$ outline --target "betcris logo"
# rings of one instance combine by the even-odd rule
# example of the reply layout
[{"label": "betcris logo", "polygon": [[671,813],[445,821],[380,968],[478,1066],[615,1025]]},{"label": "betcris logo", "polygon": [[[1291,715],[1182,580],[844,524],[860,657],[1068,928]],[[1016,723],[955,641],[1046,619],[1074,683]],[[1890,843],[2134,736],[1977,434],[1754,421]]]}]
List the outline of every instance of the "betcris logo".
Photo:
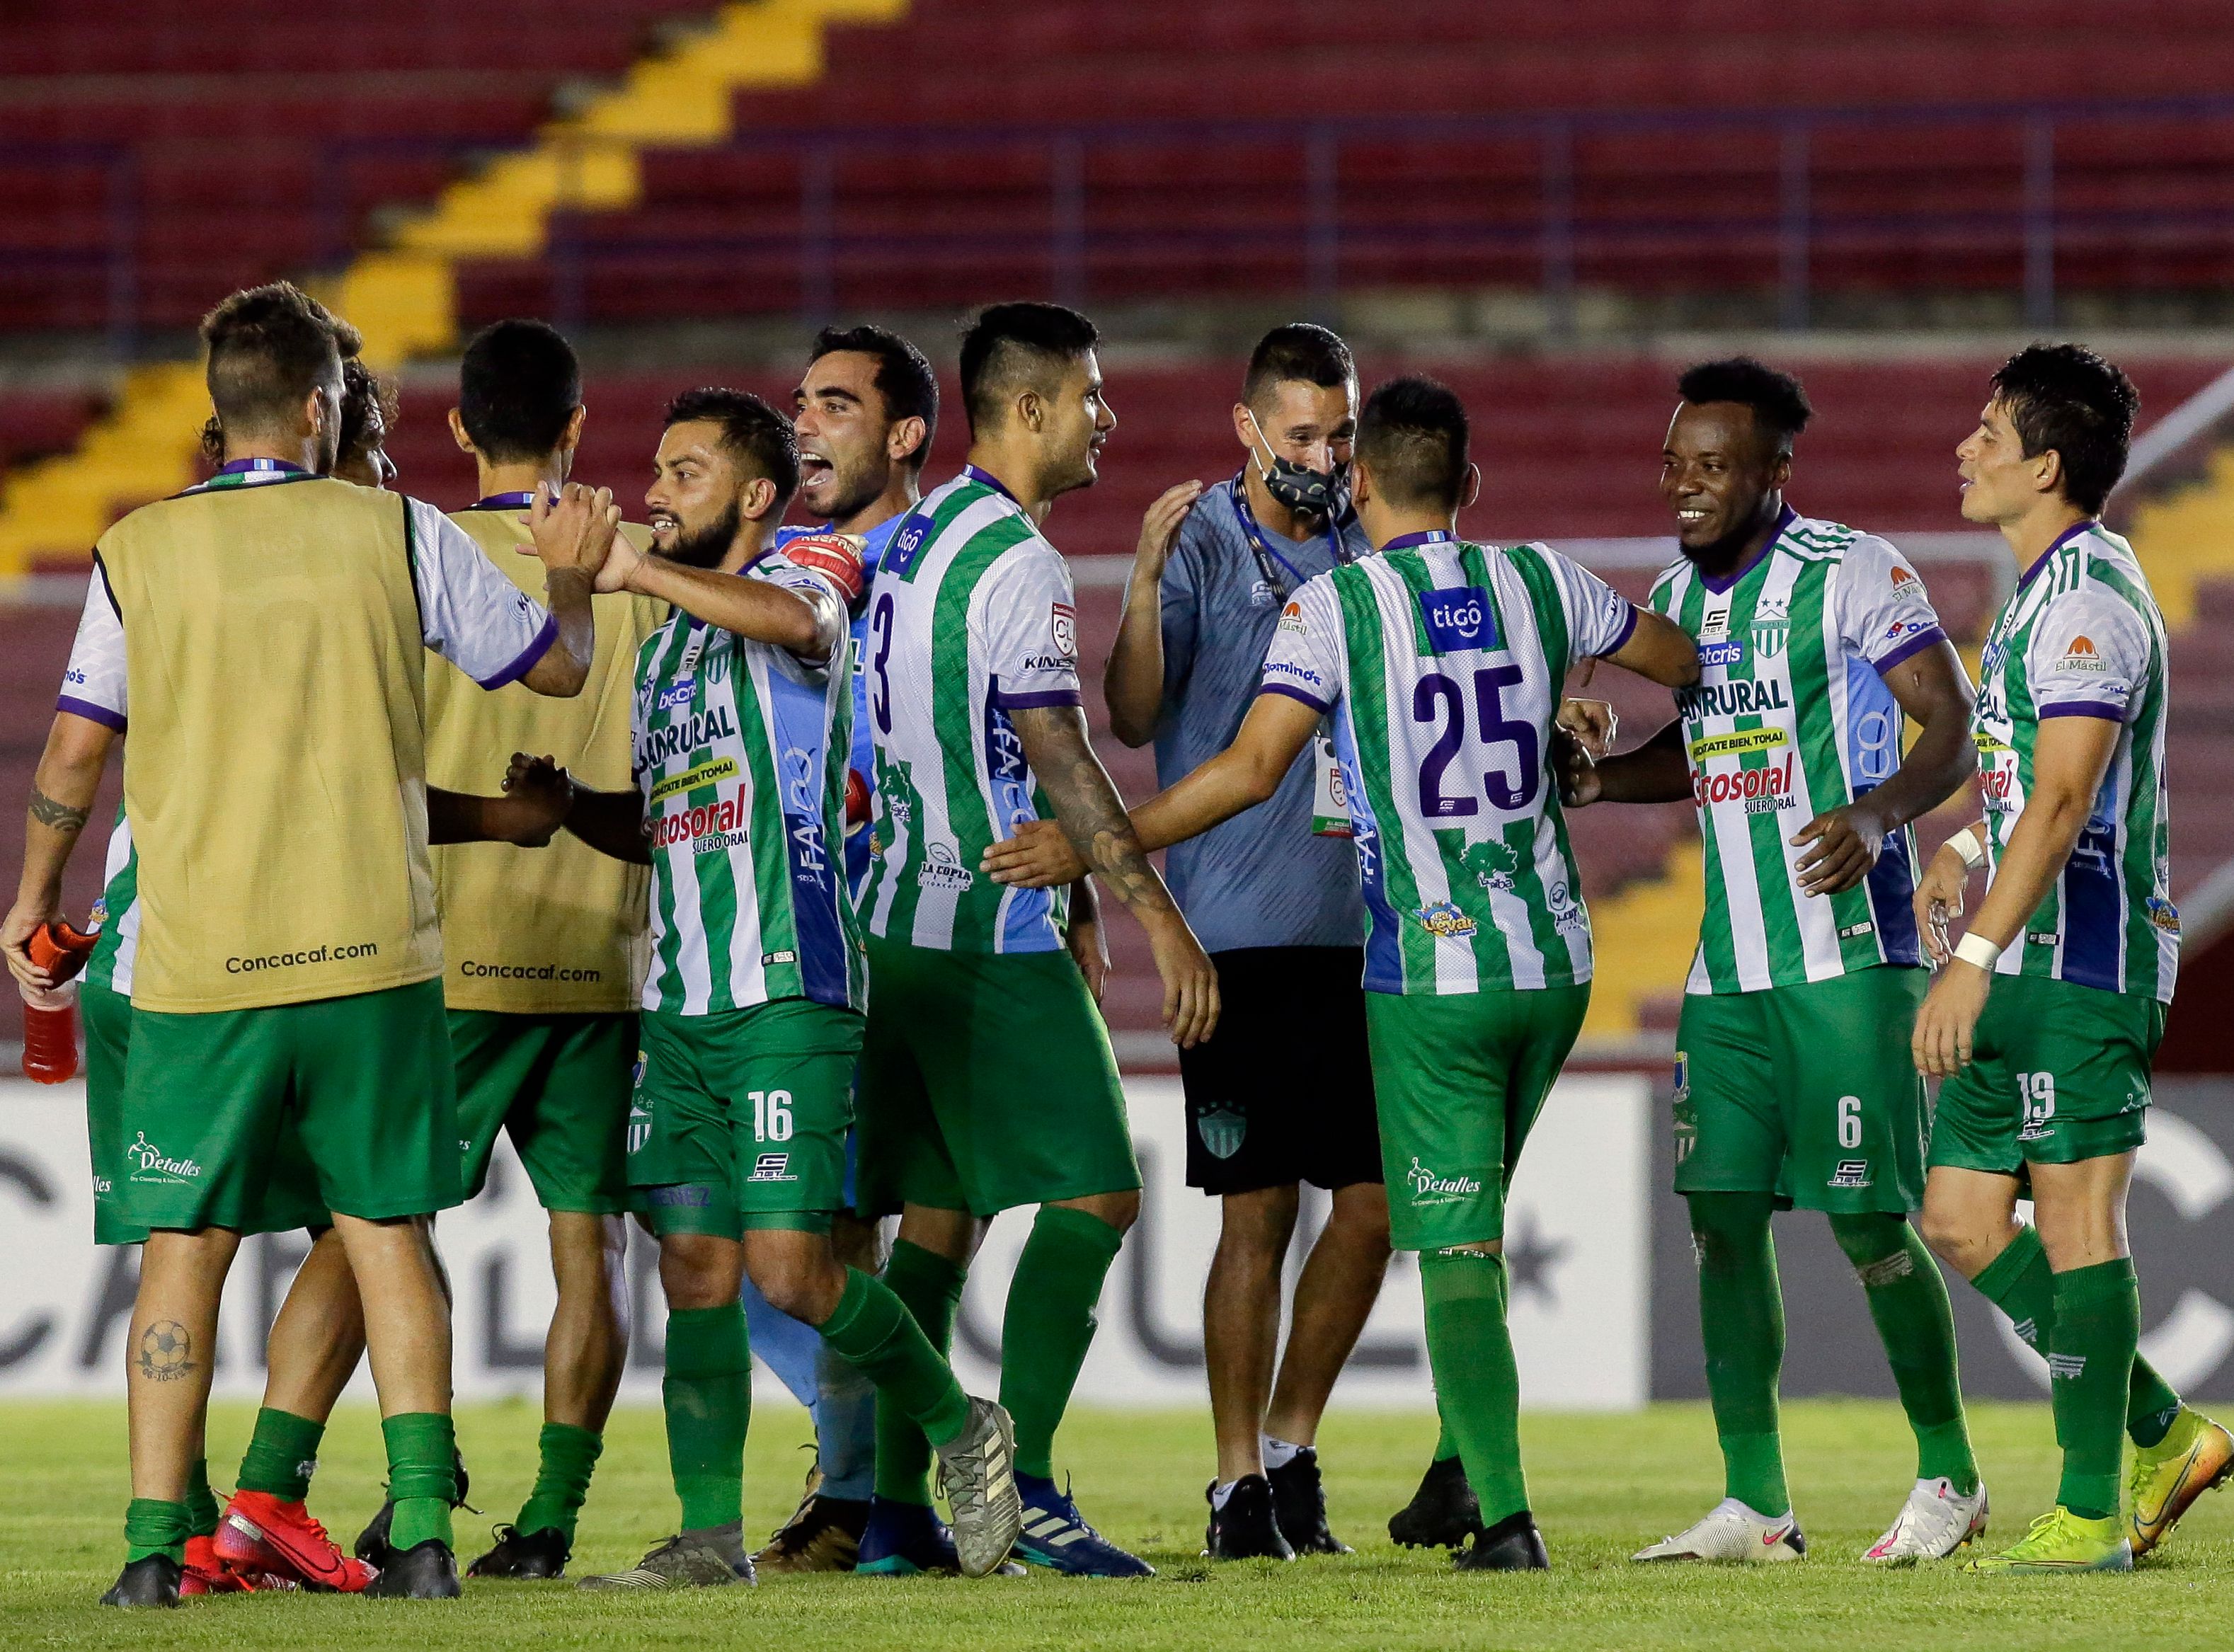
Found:
[{"label": "betcris logo", "polygon": [[1734,639],[1725,639],[1721,641],[1702,642],[1698,647],[1699,663],[1702,668],[1715,667],[1727,669],[1734,668],[1742,663],[1745,651],[1744,642]]},{"label": "betcris logo", "polygon": [[1418,597],[1430,647],[1438,654],[1498,648],[1499,644],[1488,592],[1483,588],[1470,586],[1432,590]]},{"label": "betcris logo", "polygon": [[696,692],[696,680],[686,680],[676,683],[659,694],[657,701],[657,708],[663,711],[689,704]]}]

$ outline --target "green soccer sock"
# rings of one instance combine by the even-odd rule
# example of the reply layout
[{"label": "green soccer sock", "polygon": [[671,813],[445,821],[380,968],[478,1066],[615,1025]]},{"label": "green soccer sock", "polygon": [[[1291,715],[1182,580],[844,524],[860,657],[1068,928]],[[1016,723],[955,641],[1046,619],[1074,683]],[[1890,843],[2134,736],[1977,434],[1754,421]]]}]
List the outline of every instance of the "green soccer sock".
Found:
[{"label": "green soccer sock", "polygon": [[186,1502],[189,1513],[191,1535],[198,1537],[214,1536],[220,1517],[220,1509],[209,1482],[206,1458],[197,1457],[190,1466]]},{"label": "green soccer sock", "polygon": [[2057,1502],[2074,1514],[2096,1520],[2118,1513],[2125,1414],[2139,1327],[2139,1298],[2132,1261],[2121,1259],[2057,1273],[2054,1277],[2055,1324],[2048,1343],[2052,1402],[2058,1442],[2065,1455]]},{"label": "green soccer sock", "polygon": [[[2037,1350],[2046,1350],[2056,1319],[2054,1277],[2035,1229],[2023,1224],[2008,1245],[1971,1282],[1976,1289],[2005,1313],[2020,1338]],[[2135,1445],[2145,1447],[2159,1443],[2182,1406],[2181,1397],[2138,1352],[2133,1360],[2126,1406],[2126,1431]]]},{"label": "green soccer sock", "polygon": [[[884,1275],[884,1284],[916,1322],[934,1352],[945,1358],[950,1348],[954,1325],[966,1277],[964,1267],[905,1238],[894,1244]],[[931,1499],[929,1475],[933,1453],[923,1430],[895,1396],[879,1390],[876,1406],[876,1496],[885,1500],[928,1506]]]},{"label": "green soccer sock", "polygon": [[125,1522],[125,1536],[127,1547],[127,1564],[160,1552],[183,1565],[185,1543],[193,1534],[193,1518],[186,1503],[134,1497],[128,1502]]},{"label": "green soccer sock", "polygon": [[819,1329],[826,1344],[872,1380],[880,1397],[889,1394],[936,1448],[957,1438],[968,1422],[970,1404],[949,1365],[892,1290],[861,1270],[847,1267],[846,1289],[834,1312]]},{"label": "green soccer sock", "polygon": [[1095,1309],[1106,1276],[1122,1244],[1120,1230],[1084,1211],[1046,1205],[1041,1208],[1013,1276],[1003,1321],[1001,1402],[1011,1414],[1016,1427],[1016,1472],[1052,1479],[1052,1444],[1098,1324]]},{"label": "green soccer sock", "polygon": [[288,1502],[300,1502],[306,1497],[326,1425],[268,1407],[260,1408],[238,1472],[238,1490],[265,1492]]},{"label": "green soccer sock", "polygon": [[1955,1331],[1945,1283],[1922,1238],[1905,1219],[1888,1213],[1831,1214],[1832,1231],[1858,1277],[1917,1445],[1919,1479],[1947,1479],[1963,1497],[1975,1494],[1980,1479],[1961,1395]]},{"label": "green soccer sock", "polygon": [[744,1312],[740,1301],[713,1308],[672,1310],[668,1316],[663,1399],[673,1481],[681,1504],[681,1529],[698,1531],[741,1519],[742,1464],[750,1411],[749,1356]]},{"label": "green soccer sock", "polygon": [[519,1511],[514,1525],[522,1535],[548,1529],[560,1531],[571,1550],[578,1518],[603,1444],[600,1433],[575,1426],[547,1421],[542,1425],[539,1439],[539,1472],[530,1494]]},{"label": "green soccer sock", "polygon": [[1447,1420],[1442,1414],[1440,1398],[1439,1393],[1437,1397],[1439,1434],[1431,1461],[1440,1462],[1457,1456],[1460,1453],[1458,1442]]},{"label": "green soccer sock", "polygon": [[456,1449],[454,1420],[447,1414],[415,1413],[386,1417],[382,1426],[389,1461],[389,1494],[395,1505],[390,1537],[391,1545],[399,1555],[433,1538],[454,1547],[452,1512],[456,1492]]},{"label": "green soccer sock", "polygon": [[1726,1471],[1726,1494],[1765,1516],[1782,1516],[1791,1506],[1780,1447],[1778,1386],[1785,1343],[1785,1322],[1770,1223],[1773,1200],[1768,1194],[1710,1192],[1688,1196],[1699,1270],[1701,1316],[1708,1385]]},{"label": "green soccer sock", "polygon": [[1496,1253],[1459,1250],[1421,1252],[1419,1257],[1430,1362],[1442,1416],[1480,1503],[1482,1523],[1489,1526],[1530,1506],[1518,1438],[1519,1378],[1506,1319],[1508,1278],[1503,1257]]}]

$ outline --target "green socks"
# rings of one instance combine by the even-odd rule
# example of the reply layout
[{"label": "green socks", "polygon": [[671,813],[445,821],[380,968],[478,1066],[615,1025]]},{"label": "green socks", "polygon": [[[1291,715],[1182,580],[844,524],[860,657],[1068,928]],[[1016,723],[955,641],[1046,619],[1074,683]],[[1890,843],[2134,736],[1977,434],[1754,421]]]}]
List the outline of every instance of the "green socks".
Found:
[{"label": "green socks", "polygon": [[898,1296],[872,1277],[848,1266],[845,1290],[834,1312],[819,1329],[826,1344],[875,1383],[879,1396],[890,1395],[935,1447],[957,1439],[967,1424],[970,1405],[944,1357],[933,1346]]},{"label": "green socks", "polygon": [[571,1549],[578,1520],[602,1446],[601,1434],[576,1426],[546,1421],[540,1430],[539,1472],[529,1498],[523,1505],[514,1525],[522,1535],[548,1529],[560,1531]]},{"label": "green socks", "polygon": [[1440,1395],[1438,1395],[1439,1436],[1430,1461],[1440,1462],[1459,1455],[1460,1452],[1458,1442],[1447,1419],[1442,1415]]},{"label": "green socks", "polygon": [[750,1379],[745,1316],[741,1302],[731,1302],[717,1308],[671,1310],[668,1318],[663,1398],[673,1480],[682,1506],[681,1529],[697,1531],[741,1519],[743,1453],[750,1411]]},{"label": "green socks", "polygon": [[1486,1527],[1529,1507],[1518,1438],[1519,1381],[1506,1319],[1507,1274],[1501,1255],[1460,1250],[1420,1253],[1427,1346],[1438,1401],[1446,1432],[1453,1438]]},{"label": "green socks", "polygon": [[1052,1442],[1098,1325],[1095,1309],[1105,1277],[1123,1242],[1120,1230],[1083,1211],[1046,1205],[1041,1208],[1012,1278],[1003,1322],[1001,1401],[1015,1420],[1016,1473],[1052,1479]]},{"label": "green socks", "polygon": [[265,1407],[258,1411],[251,1437],[238,1472],[238,1489],[267,1493],[287,1502],[298,1502],[306,1498],[325,1425],[280,1410]]},{"label": "green socks", "polygon": [[2065,1457],[2057,1502],[2075,1515],[2097,1520],[2118,1513],[2126,1405],[2139,1329],[2139,1298],[2131,1260],[2120,1259],[2054,1275],[2054,1324],[2048,1340],[2051,1394],[2057,1438]]},{"label": "green socks", "polygon": [[[2054,1279],[2036,1231],[2028,1224],[1971,1283],[2008,1316],[2019,1336],[2035,1349],[2046,1349],[2056,1321]],[[2181,1398],[2138,1353],[2133,1361],[2126,1411],[2127,1433],[2136,1445],[2146,1447],[2159,1443],[2181,1407]]]},{"label": "green socks", "polygon": [[1696,1193],[1688,1198],[1699,1270],[1701,1312],[1707,1380],[1726,1471],[1726,1495],[1767,1516],[1780,1516],[1791,1508],[1780,1448],[1778,1385],[1787,1333],[1769,1220],[1773,1201],[1767,1194]]},{"label": "green socks", "polygon": [[389,1462],[389,1495],[395,1504],[390,1541],[399,1554],[433,1538],[450,1547],[454,1543],[452,1512],[456,1494],[456,1458],[454,1426],[448,1414],[402,1414],[383,1419],[382,1426]]},{"label": "green socks", "polygon": [[127,1546],[127,1564],[160,1552],[183,1564],[185,1543],[193,1533],[192,1518],[186,1503],[135,1498],[128,1502],[124,1532]]},{"label": "green socks", "polygon": [[1947,1479],[1963,1497],[1975,1494],[1980,1479],[1961,1397],[1954,1325],[1943,1279],[1919,1234],[1900,1216],[1873,1214],[1832,1214],[1829,1219],[1834,1237],[1856,1270],[1917,1444],[1918,1479]]},{"label": "green socks", "polygon": [[[885,1287],[916,1322],[933,1351],[944,1358],[948,1353],[966,1277],[964,1269],[936,1253],[902,1238],[894,1244],[883,1277]],[[876,1407],[876,1496],[887,1500],[926,1506],[931,1502],[929,1477],[932,1453],[924,1433],[895,1394],[879,1388]]]},{"label": "green socks", "polygon": [[186,1504],[189,1516],[191,1535],[198,1537],[214,1536],[220,1516],[220,1509],[209,1484],[206,1458],[197,1458],[190,1466]]}]

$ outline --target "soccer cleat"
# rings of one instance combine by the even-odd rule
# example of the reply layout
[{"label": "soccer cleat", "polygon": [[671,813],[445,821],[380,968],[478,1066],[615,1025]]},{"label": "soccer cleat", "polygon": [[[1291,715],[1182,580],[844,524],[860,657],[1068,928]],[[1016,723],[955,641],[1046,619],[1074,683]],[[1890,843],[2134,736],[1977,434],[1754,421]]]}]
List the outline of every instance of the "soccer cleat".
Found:
[{"label": "soccer cleat", "polygon": [[428,1538],[406,1551],[394,1553],[390,1563],[362,1591],[369,1597],[409,1599],[454,1599],[461,1594],[454,1554],[449,1545],[437,1538]]},{"label": "soccer cleat", "polygon": [[937,1452],[941,1487],[948,1500],[953,1542],[963,1575],[977,1578],[993,1573],[1007,1557],[1022,1525],[1022,1503],[1014,1471],[1014,1427],[1009,1413],[995,1402],[972,1397],[968,1420],[961,1434]]},{"label": "soccer cleat", "polygon": [[870,1500],[825,1497],[819,1492],[820,1476],[810,1472],[808,1488],[791,1517],[773,1533],[768,1545],[752,1557],[756,1570],[780,1573],[848,1572],[855,1570],[872,1507]]},{"label": "soccer cleat", "polygon": [[1476,1533],[1471,1547],[1453,1556],[1453,1569],[1460,1571],[1550,1570],[1544,1539],[1530,1512],[1524,1509]]},{"label": "soccer cleat", "polygon": [[[358,1535],[352,1546],[354,1555],[376,1570],[382,1569],[395,1558],[389,1538],[395,1505],[389,1497]],[[467,1506],[469,1476],[461,1453],[454,1447],[456,1493],[452,1504],[453,1510]]]},{"label": "soccer cleat", "polygon": [[2224,1483],[2234,1472],[2234,1434],[2208,1417],[2183,1404],[2166,1434],[2153,1447],[2136,1447],[2128,1476],[2128,1536],[2135,1559],[2163,1544],[2184,1514],[2205,1492]]},{"label": "soccer cleat", "polygon": [[1455,1456],[1432,1461],[1410,1503],[1388,1521],[1391,1540],[1401,1546],[1459,1549],[1480,1530],[1480,1505],[1466,1479],[1460,1459]]},{"label": "soccer cleat", "polygon": [[1955,1492],[1950,1480],[1942,1478],[1917,1480],[1891,1527],[1859,1557],[1864,1562],[1898,1566],[1920,1561],[1943,1559],[1984,1534],[1988,1520],[1988,1494],[1982,1480],[1976,1492],[1967,1498]]},{"label": "soccer cleat", "polygon": [[100,1604],[111,1607],[175,1609],[180,1602],[184,1569],[180,1563],[159,1551],[127,1563],[114,1584],[101,1596]]},{"label": "soccer cleat", "polygon": [[1636,1562],[1722,1562],[1745,1564],[1795,1561],[1805,1557],[1806,1540],[1790,1512],[1776,1517],[1762,1516],[1736,1499],[1726,1499],[1689,1529],[1646,1547],[1631,1557]]},{"label": "soccer cleat", "polygon": [[571,1542],[561,1530],[548,1527],[522,1534],[516,1526],[506,1525],[494,1528],[494,1545],[468,1565],[467,1577],[512,1580],[539,1580],[560,1578],[571,1553]]},{"label": "soccer cleat", "polygon": [[656,1590],[754,1584],[757,1581],[753,1564],[741,1547],[741,1521],[733,1521],[715,1528],[680,1533],[652,1549],[636,1567],[624,1571],[582,1578],[578,1586],[585,1590]]},{"label": "soccer cleat", "polygon": [[1057,1492],[1053,1480],[1019,1474],[1016,1479],[1023,1500],[1022,1529],[1015,1544],[1015,1553],[1024,1564],[1068,1575],[1116,1578],[1154,1577],[1153,1567],[1107,1541],[1083,1519],[1068,1492]]},{"label": "soccer cleat", "polygon": [[317,1590],[351,1593],[363,1591],[376,1574],[366,1563],[344,1555],[301,1501],[284,1501],[268,1492],[240,1490],[229,1502],[211,1545],[216,1559],[234,1574],[270,1574]]},{"label": "soccer cleat", "polygon": [[1257,1558],[1293,1559],[1297,1554],[1277,1520],[1275,1492],[1264,1475],[1247,1475],[1232,1483],[1223,1508],[1216,1502],[1217,1485],[1213,1480],[1205,1493],[1211,1505],[1204,1555],[1218,1561]]},{"label": "soccer cleat", "polygon": [[1328,1525],[1323,1486],[1315,1447],[1302,1447],[1286,1465],[1267,1472],[1276,1516],[1282,1534],[1296,1555],[1353,1553],[1353,1550],[1333,1536]]},{"label": "soccer cleat", "polygon": [[2133,1564],[2132,1548],[2120,1518],[2114,1514],[2097,1519],[2078,1517],[2061,1505],[2035,1519],[2025,1537],[2003,1552],[1971,1560],[1963,1569],[1966,1573],[1983,1575],[2060,1572],[2130,1571]]},{"label": "soccer cleat", "polygon": [[212,1552],[212,1538],[207,1535],[196,1535],[186,1539],[179,1592],[181,1598],[240,1591],[249,1587],[245,1580],[226,1570]]}]

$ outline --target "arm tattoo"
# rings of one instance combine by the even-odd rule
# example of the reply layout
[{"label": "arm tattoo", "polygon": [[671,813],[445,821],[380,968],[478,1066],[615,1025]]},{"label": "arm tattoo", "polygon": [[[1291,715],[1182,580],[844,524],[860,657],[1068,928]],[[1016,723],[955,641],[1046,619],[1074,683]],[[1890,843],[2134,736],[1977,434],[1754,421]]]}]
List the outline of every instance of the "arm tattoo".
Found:
[{"label": "arm tattoo", "polygon": [[32,789],[29,806],[30,815],[35,820],[60,833],[74,834],[82,829],[89,818],[90,807],[75,807],[49,798],[35,786]]},{"label": "arm tattoo", "polygon": [[1058,823],[1079,858],[1103,878],[1119,900],[1137,912],[1172,910],[1170,894],[1140,848],[1121,799],[1088,742],[1082,715],[1073,708],[1047,708],[1017,713],[1018,730],[1046,761],[1032,764],[1055,806]]}]

